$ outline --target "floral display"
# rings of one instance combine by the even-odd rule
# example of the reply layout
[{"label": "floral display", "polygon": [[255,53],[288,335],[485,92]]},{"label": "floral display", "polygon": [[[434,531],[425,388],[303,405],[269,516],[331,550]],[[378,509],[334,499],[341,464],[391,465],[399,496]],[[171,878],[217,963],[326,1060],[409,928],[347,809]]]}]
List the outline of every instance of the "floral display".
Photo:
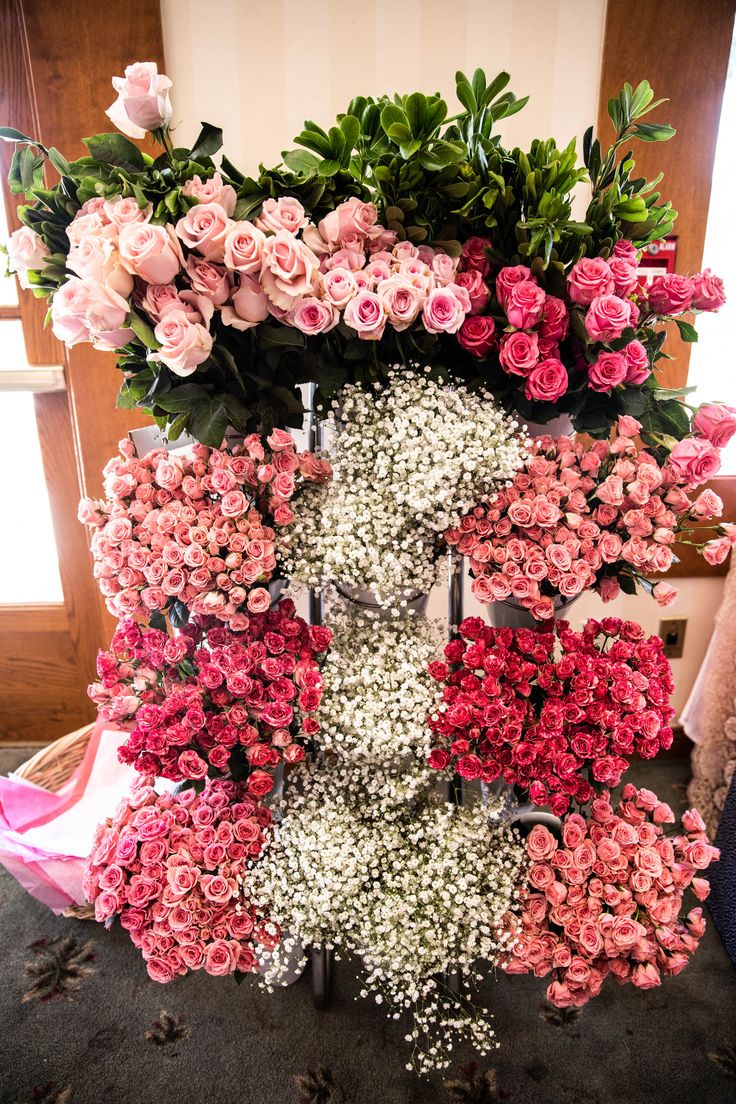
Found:
[{"label": "floral display", "polygon": [[330,605],[328,617],[333,637],[323,668],[324,689],[319,711],[321,747],[344,757],[383,764],[406,756],[425,763],[430,747],[430,735],[427,730],[426,715],[439,701],[439,688],[428,672],[428,664],[436,653],[440,637],[438,625],[424,619],[400,617],[376,620],[370,614],[350,611],[344,603]]},{"label": "floral display", "polygon": [[427,375],[394,372],[386,389],[374,397],[354,385],[343,389],[339,408],[329,423],[338,432],[331,454],[333,478],[327,485],[305,489],[297,518],[289,530],[284,565],[288,575],[315,588],[330,582],[373,591],[379,605],[399,605],[417,592],[427,592],[436,580],[443,533],[482,495],[487,495],[513,477],[525,454],[520,439],[514,436],[516,424],[503,415],[486,395],[443,385]]},{"label": "floral display", "polygon": [[[577,429],[604,438],[621,413],[641,418],[646,437],[681,439],[690,431],[689,411],[655,378],[670,322],[687,341],[697,338],[690,318],[724,303],[723,283],[712,273],[658,275],[646,290],[636,275],[641,249],[671,233],[676,212],[636,170],[631,142],[670,140],[673,128],[643,120],[659,104],[647,82],[625,88],[608,103],[614,142],[603,149],[591,129],[584,135],[581,165],[573,142],[560,150],[553,140],[535,140],[528,150],[505,148],[492,127],[527,103],[508,90],[509,75],[456,74],[457,113],[437,95],[357,96],[331,127],[309,120],[280,164],[249,178],[224,157],[218,167],[213,159],[223,145],[220,129],[207,123],[190,150],[172,142],[171,82],[150,63],[137,63],[113,80],[117,98],[107,115],[123,132],[85,138],[87,156],[70,163],[56,150],[7,127],[0,134],[18,145],[9,182],[27,201],[8,247],[11,268],[39,295],[49,296],[53,332],[70,346],[85,341],[115,352],[124,375],[120,402],[150,411],[172,436],[185,429],[205,444],[218,448],[228,423],[243,433],[301,424],[300,384],[314,380],[321,405],[347,383],[384,386],[393,367],[427,364],[460,383],[483,387],[514,412],[539,423],[569,412]],[[573,194],[582,181],[590,186],[590,200],[582,221],[572,218]],[[162,149],[155,159],[143,153],[127,136],[139,138],[146,128]],[[42,178],[47,159],[62,179],[49,189]]]},{"label": "floral display", "polygon": [[553,975],[546,996],[557,1007],[581,1006],[598,993],[608,975],[646,990],[661,984],[664,977],[676,975],[686,967],[706,927],[700,907],[685,912],[684,893],[690,887],[701,901],[709,894],[709,884],[701,875],[720,853],[708,843],[701,817],[692,809],[682,816],[682,831],[669,838],[663,827],[676,819],[671,809],[650,791],[626,785],[616,811],[606,790],[592,802],[589,817],[570,813],[563,820],[561,842],[544,826],[535,826],[525,842],[529,861],[528,890],[522,907],[516,939],[504,968],[508,973],[533,973],[538,977]]},{"label": "floral display", "polygon": [[230,771],[235,778],[247,777],[247,793],[260,797],[272,790],[272,769],[281,762],[296,763],[304,757],[304,743],[320,729],[314,714],[320,702],[324,682],[318,660],[328,648],[332,632],[326,627],[310,626],[294,614],[294,603],[283,599],[275,609],[249,616],[247,627],[236,633],[222,626],[204,629],[192,621],[173,637],[155,628],[144,628],[130,620],[119,623],[109,652],[98,655],[98,682],[89,689],[103,719],[133,723],[131,734],[119,752],[121,761],[132,764],[141,773],[175,780],[200,780],[211,773]]},{"label": "floral display", "polygon": [[662,464],[653,451],[638,449],[634,439],[641,429],[640,423],[628,416],[618,419],[618,435],[613,442],[597,441],[590,445],[569,437],[538,437],[533,443],[523,469],[516,474],[513,483],[483,505],[478,505],[445,535],[448,543],[470,559],[474,594],[482,602],[510,599],[543,620],[554,616],[554,598],[572,599],[586,590],[594,589],[607,601],[641,584],[664,606],[675,600],[678,591],[664,580],[651,586],[648,575],[667,572],[674,561],[677,542],[696,544],[709,562],[722,562],[736,540],[736,528],[725,524],[710,541],[702,522],[722,515],[722,502],[712,489],[693,492],[720,469],[720,449],[736,432],[736,410],[717,406],[718,422],[709,419],[710,405],[702,407],[695,419],[696,435],[678,442]]},{"label": "floral display", "polygon": [[615,618],[588,620],[581,632],[572,631],[564,621],[555,622],[553,631],[541,632],[525,629],[491,628],[479,618],[469,617],[462,622],[458,636],[445,646],[445,661],[434,661],[428,670],[443,687],[443,703],[428,719],[437,740],[428,762],[439,771],[451,766],[462,778],[491,782],[500,777],[527,790],[535,805],[547,805],[558,816],[566,813],[572,800],[584,805],[595,796],[595,783],[616,787],[634,755],[649,759],[672,744],[670,696],[675,686],[660,637],[647,637],[640,625]]},{"label": "floral display", "polygon": [[448,1067],[453,1043],[465,1039],[482,1055],[497,1044],[486,1010],[450,993],[437,975],[459,968],[471,982],[478,976],[480,962],[495,963],[509,948],[508,910],[516,903],[524,853],[512,830],[501,825],[495,810],[462,808],[426,798],[418,806],[376,800],[375,770],[353,771],[320,768],[314,773],[300,795],[292,796],[255,872],[256,900],[266,902],[270,915],[305,942],[334,944],[340,951],[357,953],[363,961],[363,995],[386,1005],[390,1013],[412,1012],[411,1030],[406,1037],[413,1051],[408,1067],[423,1073]]},{"label": "floral display", "polygon": [[214,976],[257,972],[259,948],[274,949],[280,938],[279,926],[255,908],[250,889],[253,865],[260,856],[271,824],[271,812],[245,792],[245,787],[226,780],[208,781],[201,793],[192,788],[173,793],[156,794],[153,777],[142,776],[108,822],[99,826],[85,872],[85,892],[95,908],[95,917],[109,925],[116,915],[143,956],[150,978],[163,983],[189,971],[203,969]]},{"label": "floral display", "polygon": [[129,440],[119,442],[120,456],[109,461],[104,473],[106,501],[84,499],[80,505],[79,518],[91,528],[95,575],[111,614],[121,618],[167,611],[177,625],[185,622],[190,614],[215,617],[235,630],[248,627],[248,615],[268,610],[271,599],[266,585],[276,572],[279,543],[276,529],[282,530],[294,521],[293,499],[307,482],[319,483],[330,477],[330,465],[309,452],[297,453],[292,436],[277,429],[265,441],[254,434],[232,449],[211,449],[197,444],[188,455],[157,449],[138,459]]}]

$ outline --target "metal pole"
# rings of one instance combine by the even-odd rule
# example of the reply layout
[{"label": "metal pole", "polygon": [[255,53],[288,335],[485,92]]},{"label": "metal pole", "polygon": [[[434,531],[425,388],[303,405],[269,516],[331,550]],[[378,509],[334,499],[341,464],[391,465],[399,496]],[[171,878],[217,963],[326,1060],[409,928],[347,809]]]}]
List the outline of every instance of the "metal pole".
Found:
[{"label": "metal pole", "polygon": [[[451,640],[458,635],[459,626],[463,619],[463,603],[464,557],[452,549],[448,549],[448,639]],[[448,783],[448,801],[458,805],[463,805],[463,785],[462,778],[457,774]]]}]

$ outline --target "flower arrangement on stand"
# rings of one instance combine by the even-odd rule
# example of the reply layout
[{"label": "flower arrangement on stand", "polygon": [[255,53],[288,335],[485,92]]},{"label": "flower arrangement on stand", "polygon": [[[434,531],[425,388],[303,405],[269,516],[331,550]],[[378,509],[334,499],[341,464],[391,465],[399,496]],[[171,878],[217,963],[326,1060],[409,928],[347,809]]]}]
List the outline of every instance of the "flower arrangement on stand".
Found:
[{"label": "flower arrangement on stand", "polygon": [[338,432],[331,453],[333,477],[329,483],[305,489],[298,515],[286,538],[285,569],[293,579],[317,588],[330,582],[373,591],[377,605],[398,608],[417,592],[428,592],[436,581],[443,533],[479,497],[487,495],[513,477],[524,456],[523,444],[514,434],[517,425],[496,407],[489,396],[436,382],[429,374],[392,372],[386,389],[374,396],[353,385],[341,390],[339,410],[327,420]]},{"label": "flower arrangement on stand", "polygon": [[595,783],[616,787],[635,754],[648,759],[672,744],[670,697],[675,685],[660,637],[647,637],[640,625],[615,618],[588,621],[581,632],[572,631],[564,621],[554,622],[554,631],[495,629],[474,617],[464,619],[457,637],[445,646],[445,660],[430,663],[429,672],[443,687],[443,704],[429,716],[429,726],[436,738],[428,763],[437,771],[451,768],[464,778],[489,783],[500,778],[527,791],[533,804],[549,807],[558,817],[567,811],[572,800],[584,805],[594,797]]},{"label": "flower arrangement on stand", "polygon": [[573,812],[564,816],[560,841],[542,825],[533,828],[525,843],[529,862],[529,891],[523,903],[515,942],[503,968],[509,973],[533,973],[538,977],[554,975],[546,994],[556,1007],[580,1006],[599,993],[607,975],[645,990],[660,985],[663,977],[675,975],[687,966],[706,928],[700,907],[684,912],[683,894],[690,887],[701,901],[709,894],[709,882],[700,876],[719,852],[708,843],[702,819],[694,809],[683,814],[681,832],[669,838],[663,826],[676,820],[671,809],[648,790],[625,785],[616,811],[607,789],[593,800],[587,818]]},{"label": "flower arrangement on stand", "polygon": [[678,442],[662,462],[655,451],[638,449],[634,439],[642,425],[631,417],[620,417],[614,442],[598,441],[590,445],[569,437],[538,437],[531,445],[528,458],[509,486],[468,513],[446,535],[447,543],[469,558],[475,596],[483,603],[512,599],[542,621],[554,615],[554,598],[569,599],[593,588],[608,602],[624,590],[632,594],[639,585],[653,595],[660,605],[668,605],[676,598],[677,590],[665,581],[649,583],[648,575],[666,572],[674,562],[677,543],[695,544],[709,562],[722,562],[736,541],[736,528],[725,524],[711,540],[701,522],[721,516],[722,500],[710,489],[692,493],[720,469],[720,450],[736,432],[736,412],[729,407],[703,407],[695,417],[695,435]]}]

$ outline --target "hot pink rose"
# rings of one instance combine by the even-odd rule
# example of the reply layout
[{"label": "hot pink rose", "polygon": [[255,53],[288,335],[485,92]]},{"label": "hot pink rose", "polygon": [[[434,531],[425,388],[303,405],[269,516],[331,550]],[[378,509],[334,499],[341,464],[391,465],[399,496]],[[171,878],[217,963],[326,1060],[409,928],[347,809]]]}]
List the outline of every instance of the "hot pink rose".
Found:
[{"label": "hot pink rose", "polygon": [[504,307],[509,323],[519,329],[531,329],[541,320],[545,298],[545,291],[531,280],[524,280],[517,283],[511,288],[505,300]]},{"label": "hot pink rose", "polygon": [[484,309],[490,297],[490,290],[483,280],[481,271],[474,269],[458,273],[454,278],[455,283],[467,291],[470,302],[470,314],[478,314]]},{"label": "hot pink rose", "polygon": [[613,250],[613,256],[623,259],[628,263],[634,265],[638,264],[639,252],[632,242],[623,238],[617,241]]},{"label": "hot pink rose", "polygon": [[319,269],[319,261],[316,255],[290,232],[285,230],[281,230],[266,239],[263,248],[263,269],[261,275],[263,290],[273,304],[284,310],[290,310],[298,297],[311,293],[314,281]]},{"label": "hot pink rose", "polygon": [[424,328],[430,333],[438,333],[442,332],[457,333],[470,307],[469,299],[466,290],[455,285],[449,285],[445,287],[434,288],[428,295],[423,307],[422,318]]},{"label": "hot pink rose", "polygon": [[525,392],[527,398],[541,401],[554,402],[567,392],[568,378],[566,370],[562,362],[555,358],[549,358],[540,362],[531,372],[527,378]]},{"label": "hot pink rose", "polygon": [[694,431],[704,437],[716,448],[724,448],[730,441],[736,432],[736,409],[724,404],[717,403],[715,404],[704,404],[700,406],[693,420],[693,427]]},{"label": "hot pink rose", "polygon": [[591,304],[596,297],[612,295],[614,289],[614,279],[608,262],[604,259],[599,257],[591,258],[584,257],[574,265],[568,277],[567,284],[568,294],[574,303],[584,306]]},{"label": "hot pink rose", "polygon": [[501,340],[501,346],[499,355],[500,363],[506,371],[511,374],[527,377],[539,360],[538,339],[537,334],[519,331],[504,336]]},{"label": "hot pink rose", "polygon": [[164,226],[145,223],[132,223],[122,228],[119,238],[119,250],[123,266],[132,274],[151,284],[170,284],[181,269],[181,254],[168,229]]},{"label": "hot pink rose", "polygon": [[304,208],[295,197],[283,196],[278,198],[268,198],[264,201],[260,216],[255,221],[256,226],[265,233],[277,233],[283,230],[295,236],[308,222]]},{"label": "hot pink rose", "polygon": [[604,352],[599,355],[597,359],[588,369],[588,387],[598,392],[608,392],[625,381],[628,370],[628,365],[625,357],[622,353]]},{"label": "hot pink rose", "polygon": [[640,341],[636,340],[627,344],[622,351],[627,363],[627,373],[625,383],[632,385],[641,385],[651,374],[651,367],[646,349]]},{"label": "hot pink rose", "polygon": [[172,83],[165,75],[159,74],[155,62],[139,62],[126,67],[123,77],[113,77],[112,84],[118,95],[116,100],[105,112],[116,127],[129,137],[141,139],[145,137],[147,131],[157,131],[169,125],[172,115],[169,93]]},{"label": "hot pink rose", "polygon": [[623,258],[614,255],[609,261],[610,270],[614,280],[614,293],[623,298],[631,294],[638,287],[638,277],[637,264],[629,262]]},{"label": "hot pink rose", "polygon": [[479,358],[485,356],[495,343],[495,324],[493,318],[487,315],[471,315],[466,317],[458,333],[458,341],[460,345],[475,356]]},{"label": "hot pink rose", "polygon": [[535,278],[528,267],[521,265],[516,266],[507,266],[502,268],[497,275],[495,289],[497,298],[501,306],[504,307],[512,289],[517,283],[529,281],[536,282]]},{"label": "hot pink rose", "polygon": [[539,333],[541,337],[558,342],[564,339],[568,331],[569,315],[564,301],[553,296],[547,295],[544,301],[541,319],[539,326]]},{"label": "hot pink rose", "polygon": [[168,312],[157,325],[154,334],[161,347],[156,352],[156,357],[178,376],[188,376],[196,370],[197,366],[205,361],[211,352],[213,340],[206,327],[198,323],[192,323],[183,310],[173,310]]},{"label": "hot pink rose", "polygon": [[668,459],[668,466],[678,475],[695,487],[716,475],[720,468],[721,459],[719,451],[705,438],[687,438],[676,444],[672,450]]},{"label": "hot pink rose", "polygon": [[379,340],[384,332],[386,321],[386,315],[383,303],[379,295],[364,289],[359,291],[355,297],[347,304],[344,314],[344,323],[356,331],[361,339],[374,340]]},{"label": "hot pink rose", "polygon": [[[176,234],[188,248],[200,254],[205,260],[219,262],[223,260],[227,237],[233,225],[224,208],[218,203],[200,203],[190,209],[176,224]],[[155,282],[164,282],[162,279]]]},{"label": "hot pink rose", "polygon": [[723,281],[718,277],[714,275],[707,269],[692,278],[693,288],[692,309],[700,311],[717,311],[726,303],[726,296]]},{"label": "hot pink rose", "polygon": [[672,315],[682,313],[690,308],[694,292],[694,284],[692,279],[676,274],[669,273],[659,276],[655,276],[647,289],[647,295],[650,307],[654,313],[662,315]]},{"label": "hot pink rose", "polygon": [[591,301],[585,317],[585,327],[590,338],[594,341],[608,342],[619,338],[627,327],[631,325],[631,306],[629,302],[612,294],[598,296]]}]

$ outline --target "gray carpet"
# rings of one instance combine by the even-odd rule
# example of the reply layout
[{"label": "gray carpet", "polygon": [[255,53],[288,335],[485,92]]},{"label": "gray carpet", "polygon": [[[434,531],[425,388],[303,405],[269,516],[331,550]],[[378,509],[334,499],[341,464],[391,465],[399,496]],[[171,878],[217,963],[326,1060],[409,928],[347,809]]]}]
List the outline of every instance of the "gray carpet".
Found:
[{"label": "gray carpet", "polygon": [[[450,1083],[420,1081],[407,1071],[403,1024],[387,1021],[375,1005],[355,999],[356,985],[350,964],[339,964],[336,999],[328,1012],[314,1011],[307,978],[272,997],[247,982],[242,985],[198,973],[164,987],[148,981],[139,955],[119,926],[108,932],[93,923],[55,918],[0,868],[0,1101],[4,1104],[308,1104],[491,1104],[494,1100],[522,1104],[733,1104],[736,1100],[736,976],[712,923],[691,968],[656,990],[643,993],[611,984],[580,1015],[559,1013],[544,1006],[544,983],[527,977],[491,979],[483,999],[494,1010],[500,1047],[492,1061],[470,1069],[471,1054],[460,1055]],[[688,762],[659,762],[636,768],[636,779],[676,807],[683,807]],[[0,773],[8,770],[28,756],[22,751],[0,748]]]}]

